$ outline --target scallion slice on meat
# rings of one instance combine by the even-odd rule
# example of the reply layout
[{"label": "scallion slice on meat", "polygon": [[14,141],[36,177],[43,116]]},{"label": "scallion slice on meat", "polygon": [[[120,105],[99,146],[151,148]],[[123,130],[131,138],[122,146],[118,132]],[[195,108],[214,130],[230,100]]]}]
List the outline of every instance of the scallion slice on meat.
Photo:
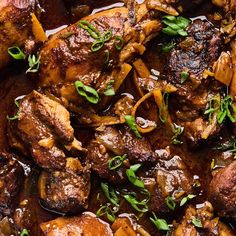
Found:
[{"label": "scallion slice on meat", "polygon": [[8,54],[13,58],[16,60],[23,60],[27,57],[26,56],[22,50],[18,47],[17,46],[13,46],[13,47],[8,48]]},{"label": "scallion slice on meat", "polygon": [[93,104],[97,104],[99,101],[99,96],[96,90],[93,88],[89,86],[84,85],[83,82],[79,81],[76,81],[75,84],[76,89],[78,93],[79,94],[84,97],[86,98],[86,100]]},{"label": "scallion slice on meat", "polygon": [[156,213],[153,213],[153,217],[150,217],[150,219],[156,227],[158,230],[169,231],[170,229],[169,225],[168,224],[165,219],[161,219],[157,218],[158,217],[154,214]]},{"label": "scallion slice on meat", "polygon": [[122,155],[124,156],[117,156],[113,157],[110,161],[109,159],[108,166],[111,171],[112,170],[116,170],[123,165],[123,163],[127,156],[127,154]]},{"label": "scallion slice on meat", "polygon": [[134,133],[136,136],[136,137],[141,138],[142,138],[142,137],[137,128],[136,121],[135,123],[135,119],[134,117],[130,115],[126,115],[125,118],[127,124]]}]

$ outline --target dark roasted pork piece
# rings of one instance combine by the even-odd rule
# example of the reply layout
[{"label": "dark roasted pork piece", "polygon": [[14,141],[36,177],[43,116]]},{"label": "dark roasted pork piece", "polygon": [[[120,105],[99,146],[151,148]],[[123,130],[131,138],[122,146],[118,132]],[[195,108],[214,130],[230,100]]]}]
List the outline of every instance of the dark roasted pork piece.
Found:
[{"label": "dark roasted pork piece", "polygon": [[152,195],[149,209],[154,212],[158,214],[165,213],[169,211],[169,209],[166,204],[165,200],[168,196],[172,196],[176,202],[180,202],[182,198],[192,193],[193,189],[193,178],[187,166],[179,156],[171,156],[167,151],[162,154],[156,166],[150,173],[149,177],[155,181],[150,181],[150,186],[145,186],[151,191]]},{"label": "dark roasted pork piece", "polygon": [[109,224],[97,218],[96,217],[93,213],[86,212],[81,215],[82,216],[70,217],[61,217],[51,221],[46,222],[41,224],[41,228],[45,236],[53,236],[66,235],[83,236],[81,235],[88,236],[112,236],[113,234]]},{"label": "dark roasted pork piece", "polygon": [[111,159],[116,156],[123,156],[124,154],[128,155],[125,161],[127,160],[131,163],[137,163],[154,162],[156,159],[155,153],[153,152],[149,143],[145,138],[140,139],[136,138],[133,134],[126,130],[121,129],[119,130],[111,127],[107,127],[102,131],[98,131],[95,135],[96,139],[91,141],[88,147],[87,146],[88,151],[86,159],[87,163],[91,164],[91,169],[101,177],[106,179],[111,182],[121,182],[125,180],[125,169],[124,164],[116,170],[110,170],[108,166]]},{"label": "dark roasted pork piece", "polygon": [[236,161],[233,161],[231,164],[226,167],[222,168],[219,172],[215,174],[210,184],[209,189],[209,193],[210,199],[216,211],[217,211],[220,216],[225,217],[230,217],[236,220]]},{"label": "dark roasted pork piece", "polygon": [[23,181],[23,169],[17,161],[14,155],[5,153],[0,153],[0,215],[8,215],[10,214],[12,210],[11,209],[13,201],[14,197],[15,198],[19,191],[21,186],[21,182]]},{"label": "dark roasted pork piece", "polygon": [[17,148],[26,153],[28,152],[33,158],[36,163],[41,167],[49,169],[63,169],[66,164],[66,155],[64,151],[65,150],[69,151],[73,149],[78,150],[82,150],[80,142],[75,139],[74,135],[74,131],[70,123],[70,114],[61,104],[35,91],[34,91],[23,98],[20,103],[18,114],[18,119],[15,121],[10,121],[10,133],[9,138],[11,146]]},{"label": "dark roasted pork piece", "polygon": [[[209,21],[197,19],[192,22],[187,28],[188,36],[178,43],[175,48],[171,50],[168,60],[166,69],[167,81],[177,87],[176,98],[174,106],[176,107],[175,114],[178,120],[185,122],[185,134],[187,138],[191,143],[196,144],[199,140],[208,138],[217,132],[218,128],[215,125],[207,129],[208,133],[203,133],[210,124],[208,121],[207,117],[203,117],[203,113],[207,108],[208,103],[211,98],[219,94],[219,92],[222,86],[219,82],[212,78],[203,78],[203,73],[206,69],[210,70],[211,67],[220,55],[220,51],[222,44],[222,38],[219,32]],[[188,76],[184,82],[181,74],[186,73]]]},{"label": "dark roasted pork piece", "polygon": [[33,38],[32,28],[31,15],[34,9],[36,1],[32,0],[26,0],[22,1],[16,0],[0,0],[0,13],[1,11],[0,18],[0,68],[6,66],[10,60],[10,57],[8,53],[8,48],[13,46],[17,46],[23,48],[27,47],[27,41],[32,40]]},{"label": "dark roasted pork piece", "polygon": [[67,162],[65,170],[46,172],[48,171],[43,171],[40,176],[39,181],[39,195],[42,201],[42,205],[49,209],[59,212],[64,213],[75,213],[87,208],[88,206],[88,198],[90,191],[90,172],[88,166],[83,167],[78,159],[74,158],[67,158]]}]

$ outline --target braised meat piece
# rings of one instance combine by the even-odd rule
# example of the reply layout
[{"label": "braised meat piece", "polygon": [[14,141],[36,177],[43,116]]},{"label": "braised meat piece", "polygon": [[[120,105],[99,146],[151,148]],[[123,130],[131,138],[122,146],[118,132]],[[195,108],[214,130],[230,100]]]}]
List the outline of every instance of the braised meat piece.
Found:
[{"label": "braised meat piece", "polygon": [[220,216],[227,217],[231,217],[235,219],[236,219],[236,203],[235,205],[236,197],[236,161],[233,161],[231,164],[226,167],[222,168],[219,172],[215,174],[210,184],[209,189],[209,195],[212,203],[215,209],[218,213]]},{"label": "braised meat piece", "polygon": [[47,208],[58,212],[67,213],[75,213],[82,210],[87,208],[88,204],[88,198],[90,191],[90,172],[88,166],[83,167],[78,159],[74,158],[68,158],[65,170],[48,172],[44,171],[41,174],[39,180],[39,195],[42,200],[42,204]]},{"label": "braised meat piece", "polygon": [[205,202],[202,204],[198,204],[200,205],[196,208],[190,205],[187,209],[183,218],[181,222],[178,225],[174,220],[173,225],[173,230],[170,235],[173,236],[185,236],[202,235],[206,236],[217,235],[224,235],[231,236],[235,235],[230,228],[220,221],[219,220],[218,218],[214,218],[214,210],[210,202]]},{"label": "braised meat piece", "polygon": [[66,162],[66,155],[64,151],[65,150],[69,151],[74,149],[77,150],[82,150],[80,142],[75,139],[74,135],[74,131],[70,123],[70,114],[61,104],[35,91],[26,96],[22,99],[19,106],[18,117],[17,121],[10,121],[10,143],[12,147],[19,148],[25,152],[28,150],[36,163],[43,168],[54,169],[64,169]]},{"label": "braised meat piece", "polygon": [[47,222],[41,224],[41,228],[45,236],[57,236],[61,235],[66,236],[66,235],[81,236],[83,235],[88,236],[112,236],[113,234],[109,224],[97,218],[94,214],[88,212],[84,212],[81,216],[69,217],[61,217],[51,221]]},{"label": "braised meat piece", "polygon": [[8,48],[14,46],[23,47],[27,45],[27,40],[31,39],[32,41],[33,37],[32,29],[31,14],[34,9],[36,1],[28,0],[21,1],[17,0],[1,0],[0,5],[0,51],[0,68],[6,66],[10,60],[10,57],[8,53]]},{"label": "braised meat piece", "polygon": [[76,104],[82,104],[87,101],[77,93],[74,83],[80,80],[84,85],[89,86],[96,90],[101,98],[109,85],[113,83],[115,91],[119,89],[121,83],[131,70],[132,67],[128,64],[134,55],[140,55],[144,54],[146,42],[155,36],[161,29],[161,23],[159,19],[153,18],[149,10],[153,9],[167,13],[177,15],[179,14],[168,4],[160,4],[158,0],[146,1],[142,4],[138,4],[134,1],[128,1],[128,7],[115,8],[97,13],[86,17],[74,24],[53,35],[45,44],[40,52],[41,60],[39,86],[53,93],[58,97],[63,98]]},{"label": "braised meat piece", "polygon": [[96,173],[102,178],[106,179],[111,182],[121,182],[125,180],[125,166],[121,165],[120,167],[115,170],[109,170],[109,161],[116,156],[120,156],[127,155],[124,159],[124,164],[128,161],[131,163],[135,163],[154,162],[156,159],[155,153],[153,152],[149,143],[145,138],[139,139],[132,134],[128,131],[124,129],[119,130],[111,127],[106,127],[103,131],[99,131],[95,134],[96,140],[92,140],[87,148],[88,150],[86,160],[91,166],[92,170]]},{"label": "braised meat piece", "polygon": [[154,179],[150,183],[150,187],[147,186],[148,190],[150,188],[152,195],[150,203],[150,210],[155,212],[158,214],[165,213],[169,211],[169,209],[166,204],[165,201],[166,198],[172,196],[175,202],[180,202],[182,198],[192,193],[193,189],[193,178],[187,166],[179,156],[171,156],[169,152],[167,151],[161,155],[157,165],[150,173],[148,176]]},{"label": "braised meat piece", "polygon": [[19,191],[21,186],[21,182],[23,179],[23,169],[17,161],[14,155],[5,153],[0,153],[0,214],[4,215],[8,215],[11,213],[12,209],[12,205],[14,197],[16,197]]},{"label": "braised meat piece", "polygon": [[[191,143],[196,144],[199,140],[206,139],[216,133],[218,129],[216,122],[213,127],[207,127],[211,125],[207,118],[203,116],[204,112],[207,108],[210,99],[219,95],[220,89],[224,86],[216,80],[209,77],[205,79],[203,75],[204,71],[211,68],[220,55],[220,51],[222,44],[222,38],[218,30],[208,21],[197,19],[192,22],[187,28],[188,36],[178,43],[175,48],[171,50],[168,60],[166,70],[165,70],[167,81],[177,87],[176,98],[173,106],[176,106],[175,115],[180,122],[186,122],[184,126],[186,126],[185,133],[187,138]],[[208,133],[202,133],[207,129]]]}]

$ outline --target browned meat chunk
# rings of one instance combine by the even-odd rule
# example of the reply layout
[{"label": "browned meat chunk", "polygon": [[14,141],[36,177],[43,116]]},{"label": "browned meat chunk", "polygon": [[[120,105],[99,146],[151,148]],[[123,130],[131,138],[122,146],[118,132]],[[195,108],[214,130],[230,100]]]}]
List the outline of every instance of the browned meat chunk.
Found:
[{"label": "browned meat chunk", "polygon": [[90,191],[90,172],[88,167],[83,167],[78,159],[74,158],[68,158],[65,170],[49,172],[43,171],[40,177],[39,182],[39,189],[40,197],[44,206],[49,209],[59,212],[66,213],[75,213],[82,210],[87,208],[88,204],[88,198]]},{"label": "browned meat chunk", "polygon": [[[148,41],[161,29],[161,24],[159,20],[155,19],[149,19],[142,22],[142,18],[146,19],[147,11],[142,11],[141,7],[137,3],[137,8],[133,7],[129,15],[129,11],[126,7],[112,9],[94,14],[86,17],[82,19],[85,26],[82,26],[80,21],[53,35],[44,46],[40,52],[41,58],[41,64],[39,85],[50,89],[56,96],[64,98],[76,104],[82,104],[86,100],[77,94],[74,84],[75,81],[81,81],[87,86],[91,86],[98,92],[99,96],[103,95],[108,85],[113,81],[115,91],[119,88],[120,84],[119,80],[127,75],[132,67],[124,62],[129,62],[130,58],[136,54],[143,54],[145,49],[144,45]],[[92,48],[92,45],[101,39],[107,33],[109,37],[100,49]],[[93,32],[93,34],[84,28],[89,27],[95,27],[97,33]],[[136,20],[135,14],[139,15]],[[121,39],[120,46],[117,45]],[[53,90],[49,88],[54,85]]]},{"label": "browned meat chunk", "polygon": [[217,5],[216,6],[224,8],[224,9],[226,12],[231,11],[233,13],[235,13],[236,11],[236,4],[235,0],[212,0],[213,4]]},{"label": "browned meat chunk", "polygon": [[10,56],[8,54],[8,48],[13,46],[17,46],[22,47],[26,44],[27,39],[28,39],[33,35],[32,30],[31,13],[33,12],[35,1],[29,0],[22,1],[12,0],[1,0],[0,5],[0,10],[1,14],[0,15],[0,68],[6,66],[10,60]]},{"label": "browned meat chunk", "polygon": [[218,213],[220,216],[227,217],[231,217],[235,219],[236,219],[236,160],[229,165],[223,169],[219,170],[219,172],[215,174],[210,184],[209,191],[210,198],[215,209]]},{"label": "browned meat chunk", "polygon": [[190,205],[187,209],[183,218],[181,222],[178,225],[174,220],[173,224],[174,226],[173,230],[170,235],[173,236],[193,236],[202,235],[206,236],[217,235],[224,235],[231,236],[235,235],[233,231],[226,225],[220,221],[219,220],[218,218],[214,218],[214,210],[210,202],[203,202],[205,203],[201,204],[196,208]]},{"label": "browned meat chunk", "polygon": [[63,169],[66,163],[66,156],[64,152],[65,149],[69,150],[72,149],[82,150],[79,142],[74,138],[74,131],[70,123],[70,117],[69,113],[61,104],[35,91],[32,92],[21,100],[18,114],[18,121],[10,121],[10,144],[14,147],[28,150],[35,161],[38,165],[44,168],[55,169]]},{"label": "browned meat chunk", "polygon": [[115,170],[109,170],[109,162],[113,157],[118,156],[122,156],[125,154],[128,156],[123,160],[125,164],[127,160],[131,163],[153,162],[156,160],[156,156],[152,150],[150,145],[145,138],[139,139],[137,138],[127,130],[120,130],[110,127],[106,127],[103,131],[97,132],[95,136],[97,140],[92,140],[87,149],[88,149],[87,158],[86,156],[87,163],[91,164],[92,170],[96,173],[102,178],[104,178],[111,182],[121,182],[125,180],[125,166],[123,165]]},{"label": "browned meat chunk", "polygon": [[21,183],[23,176],[23,169],[19,164],[15,158],[15,156],[11,154],[0,153],[0,214],[7,215],[9,215],[11,212],[12,203],[14,198],[17,195],[21,185]]},{"label": "browned meat chunk", "polygon": [[150,181],[151,185],[150,187],[146,187],[151,189],[152,195],[150,205],[150,209],[158,214],[168,212],[169,210],[164,200],[169,196],[174,198],[176,202],[180,202],[182,198],[192,193],[193,189],[193,178],[185,163],[183,161],[179,156],[172,156],[167,152],[162,156],[161,156],[159,161],[154,170],[151,172],[150,177],[155,178],[153,182]]},{"label": "browned meat chunk", "polygon": [[[218,129],[216,122],[211,126],[207,118],[202,116],[208,105],[209,100],[213,97],[218,96],[220,90],[223,86],[219,82],[212,78],[203,79],[203,73],[206,68],[208,71],[220,55],[220,51],[222,43],[222,38],[219,32],[210,22],[197,19],[192,22],[188,27],[188,36],[183,40],[179,42],[175,48],[171,50],[168,60],[166,71],[167,79],[170,83],[177,87],[175,107],[176,106],[175,114],[178,119],[183,122],[188,122],[186,125],[187,132],[185,132],[186,136],[192,143],[196,143],[202,139],[206,139],[216,133]],[[183,72],[185,75],[185,82],[183,79]],[[202,133],[207,129],[208,133]]]},{"label": "browned meat chunk", "polygon": [[90,213],[85,213],[78,217],[61,217],[51,221],[47,222],[41,224],[41,228],[45,236],[57,236],[61,235],[66,236],[66,235],[81,236],[83,235],[88,236],[112,236],[113,234],[109,225],[103,221],[97,218],[94,214]]}]

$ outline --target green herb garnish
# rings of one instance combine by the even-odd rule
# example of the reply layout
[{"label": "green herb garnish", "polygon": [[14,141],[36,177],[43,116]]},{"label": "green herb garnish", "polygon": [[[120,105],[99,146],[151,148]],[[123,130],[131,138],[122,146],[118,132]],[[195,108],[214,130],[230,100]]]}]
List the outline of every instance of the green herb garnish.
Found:
[{"label": "green herb garnish", "polygon": [[151,216],[150,219],[156,227],[158,230],[169,231],[170,229],[170,228],[167,222],[165,221],[167,220],[156,218],[158,217],[154,214],[156,213],[153,213],[153,219]]},{"label": "green herb garnish", "polygon": [[111,30],[109,30],[105,32],[103,36],[104,43],[105,42],[106,42],[110,40],[112,38],[113,34]]},{"label": "green herb garnish", "polygon": [[183,36],[187,36],[188,34],[186,30],[187,27],[191,21],[183,17],[179,16],[176,17],[174,16],[167,15],[162,18],[162,22],[166,25],[168,26],[162,29],[163,34],[164,33],[171,36],[176,36],[178,35]]},{"label": "green herb garnish", "polygon": [[161,50],[163,53],[167,53],[171,51],[172,48],[174,48],[175,44],[174,42],[167,42],[169,43],[164,43],[161,48]]},{"label": "green herb garnish", "polygon": [[96,39],[100,39],[101,35],[98,29],[97,29],[91,24],[87,21],[86,20],[82,20],[78,22],[78,25],[89,33],[92,38]]},{"label": "green herb garnish", "polygon": [[166,196],[165,202],[169,209],[174,210],[175,210],[176,204],[173,197],[172,196],[168,196],[167,198]]},{"label": "green herb garnish", "polygon": [[196,195],[190,194],[188,195],[181,200],[180,205],[181,206],[182,206],[188,202],[186,201],[188,201],[196,197]]},{"label": "green herb garnish", "polygon": [[193,216],[191,221],[194,226],[200,228],[204,227],[203,226],[200,219],[197,218]]},{"label": "green herb garnish", "polygon": [[212,116],[214,113],[219,111],[220,107],[220,97],[214,97],[210,99],[209,103],[209,107],[204,113],[204,115],[207,115],[210,122],[212,121]]},{"label": "green herb garnish", "polygon": [[115,41],[116,41],[114,45],[115,48],[119,51],[121,51],[124,45],[124,41],[121,36],[117,35],[115,37]]},{"label": "green herb garnish", "polygon": [[37,58],[35,55],[29,55],[28,59],[29,67],[29,69],[25,72],[28,73],[35,73],[39,70],[40,62],[40,57]]},{"label": "green herb garnish", "polygon": [[12,117],[7,116],[7,119],[11,121],[14,120],[18,119],[19,117],[19,104],[18,99],[15,99],[14,102],[16,106],[18,109],[17,113]]},{"label": "green herb garnish", "polygon": [[217,114],[217,120],[219,124],[222,124],[226,117],[228,117],[232,123],[236,122],[236,109],[233,103],[233,100],[231,96],[229,95],[223,99],[221,100],[220,105],[220,110]]},{"label": "green herb garnish", "polygon": [[136,137],[141,138],[142,138],[142,137],[137,128],[136,121],[135,123],[135,119],[134,117],[130,115],[126,115],[125,118],[127,124],[134,133],[136,136]]},{"label": "green herb garnish", "polygon": [[104,45],[104,41],[100,39],[100,40],[93,41],[95,42],[92,44],[91,49],[92,52],[96,52],[100,50]]},{"label": "green herb garnish", "polygon": [[110,161],[109,159],[108,166],[111,171],[112,170],[116,170],[123,165],[123,163],[127,156],[127,154],[122,155],[124,156],[117,156],[113,157]]},{"label": "green herb garnish", "polygon": [[97,92],[94,88],[84,85],[81,81],[76,81],[75,84],[76,89],[78,93],[82,96],[86,98],[86,100],[93,104],[97,104],[99,101],[99,96]]},{"label": "green herb garnish", "polygon": [[101,188],[108,200],[114,205],[118,207],[119,207],[119,200],[117,195],[114,189],[115,188],[109,187],[108,183],[102,182],[101,183]]},{"label": "green herb garnish", "polygon": [[143,201],[139,201],[132,195],[124,195],[125,200],[130,203],[130,204],[136,211],[144,213],[148,211],[147,200],[148,199],[141,200]]},{"label": "green herb garnish", "polygon": [[[168,109],[168,105],[169,93],[165,92],[164,91],[163,96],[162,103],[160,108],[159,109],[159,119],[160,119],[162,123],[166,124],[166,123],[168,120],[169,114]],[[163,111],[165,111],[164,117],[163,115]]]},{"label": "green herb garnish", "polygon": [[13,47],[8,48],[8,54],[13,58],[16,60],[23,60],[27,57],[26,56],[22,50],[18,47],[17,46],[13,46]]},{"label": "green herb garnish", "polygon": [[136,173],[141,166],[141,164],[136,164],[130,167],[130,168],[126,170],[126,174],[128,178],[129,181],[135,186],[140,188],[144,188],[144,182],[137,177],[136,174]]},{"label": "green herb garnish", "polygon": [[180,83],[182,84],[186,82],[187,81],[189,77],[189,73],[186,71],[185,71],[181,72],[180,76],[181,74],[181,79]]},{"label": "green herb garnish", "polygon": [[100,216],[106,215],[106,216],[109,221],[114,222],[116,217],[115,218],[115,213],[117,213],[119,209],[120,208],[113,208],[112,210],[108,204],[104,206],[102,206],[97,210],[96,215],[98,217],[102,217]]},{"label": "green herb garnish", "polygon": [[29,236],[29,233],[27,229],[23,229],[20,234],[20,236]]},{"label": "green herb garnish", "polygon": [[105,96],[114,96],[115,95],[115,91],[113,86],[114,82],[114,80],[111,80],[108,84],[105,92],[104,93]]},{"label": "green herb garnish", "polygon": [[172,144],[177,145],[182,144],[182,142],[178,140],[178,137],[183,133],[184,129],[184,127],[176,125],[177,124],[171,124],[172,131],[174,135],[172,136],[171,141]]}]

